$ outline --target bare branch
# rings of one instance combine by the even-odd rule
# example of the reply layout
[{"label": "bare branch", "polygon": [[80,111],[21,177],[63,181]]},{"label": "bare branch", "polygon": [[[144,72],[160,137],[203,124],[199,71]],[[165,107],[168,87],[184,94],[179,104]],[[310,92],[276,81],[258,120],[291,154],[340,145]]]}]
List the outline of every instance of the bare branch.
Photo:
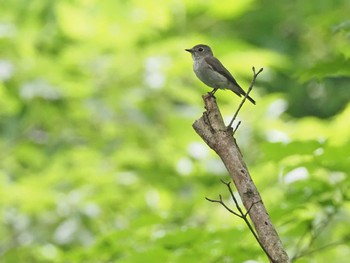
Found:
[{"label": "bare branch", "polygon": [[211,202],[214,202],[219,203],[223,206],[231,213],[244,220],[247,226],[262,249],[268,257],[271,262],[275,262],[263,245],[260,241],[257,235],[249,221],[247,217],[251,209],[256,203],[261,202],[261,201],[253,202],[245,214],[239,205],[231,187],[231,182],[226,182],[222,180],[221,181],[222,183],[226,185],[234,202],[236,207],[239,212],[239,214],[235,212],[231,209],[223,202],[222,197],[223,196],[219,195],[220,200],[215,200],[207,198],[206,199]]},{"label": "bare branch", "polygon": [[[248,222],[247,215],[249,215],[252,223],[251,228],[256,232],[257,238],[266,252],[271,262],[285,263],[289,263],[289,259],[287,254],[266,210],[259,193],[251,177],[233,136],[233,129],[226,127],[215,99],[209,95],[204,95],[203,98],[206,110],[203,114],[203,116],[194,122],[193,127],[210,148],[211,148],[219,155],[226,167],[236,187],[238,193],[247,212],[243,214]],[[254,75],[256,77],[261,70]]]},{"label": "bare branch", "polygon": [[235,215],[240,218],[242,218],[242,216],[235,212],[226,205],[223,201],[221,195],[219,195],[220,200],[216,200],[205,197],[206,199],[207,200],[211,202],[219,203],[227,210],[231,213]]}]

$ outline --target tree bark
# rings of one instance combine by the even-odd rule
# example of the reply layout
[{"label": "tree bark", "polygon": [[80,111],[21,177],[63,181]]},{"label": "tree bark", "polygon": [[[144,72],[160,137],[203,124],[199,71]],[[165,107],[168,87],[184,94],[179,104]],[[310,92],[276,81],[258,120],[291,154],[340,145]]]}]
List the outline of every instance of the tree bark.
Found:
[{"label": "tree bark", "polygon": [[266,210],[260,195],[254,183],[244,162],[240,151],[233,136],[233,129],[226,127],[214,97],[209,95],[204,95],[203,98],[206,110],[201,118],[194,122],[193,127],[210,148],[211,148],[219,155],[227,169],[235,185],[247,212],[250,207],[249,215],[253,223],[260,241],[272,262],[281,263],[285,263],[289,262],[289,258],[275,229]]}]

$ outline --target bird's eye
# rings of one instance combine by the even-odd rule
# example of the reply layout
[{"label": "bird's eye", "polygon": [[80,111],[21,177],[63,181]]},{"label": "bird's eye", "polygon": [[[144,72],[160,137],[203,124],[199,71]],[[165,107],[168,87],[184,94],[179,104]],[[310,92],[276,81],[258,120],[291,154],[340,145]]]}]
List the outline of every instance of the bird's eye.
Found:
[{"label": "bird's eye", "polygon": [[199,48],[198,51],[201,52],[205,49],[202,48]]}]

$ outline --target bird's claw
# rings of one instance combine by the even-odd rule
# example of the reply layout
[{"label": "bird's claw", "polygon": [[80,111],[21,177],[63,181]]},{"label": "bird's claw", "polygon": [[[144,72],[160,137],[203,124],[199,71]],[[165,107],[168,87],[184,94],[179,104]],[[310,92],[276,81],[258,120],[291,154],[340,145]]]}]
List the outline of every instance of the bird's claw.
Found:
[{"label": "bird's claw", "polygon": [[216,99],[216,98],[212,92],[208,92],[208,96],[209,95],[215,99]]}]

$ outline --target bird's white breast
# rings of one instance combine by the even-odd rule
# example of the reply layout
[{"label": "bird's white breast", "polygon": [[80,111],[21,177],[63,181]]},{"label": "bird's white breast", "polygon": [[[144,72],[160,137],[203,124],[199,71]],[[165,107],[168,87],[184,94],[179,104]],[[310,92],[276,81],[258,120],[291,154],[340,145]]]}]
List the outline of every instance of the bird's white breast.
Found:
[{"label": "bird's white breast", "polygon": [[215,88],[227,88],[228,86],[228,82],[227,78],[222,75],[214,70],[210,65],[206,63],[206,62],[203,57],[202,59],[196,60],[195,60],[193,65],[193,69],[198,78],[203,82],[210,87]]}]

